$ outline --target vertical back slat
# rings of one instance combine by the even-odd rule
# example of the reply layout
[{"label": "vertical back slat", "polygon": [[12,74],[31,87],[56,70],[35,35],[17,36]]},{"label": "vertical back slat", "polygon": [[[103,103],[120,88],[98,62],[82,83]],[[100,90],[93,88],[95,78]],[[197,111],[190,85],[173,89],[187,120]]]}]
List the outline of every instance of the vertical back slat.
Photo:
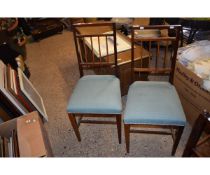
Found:
[{"label": "vertical back slat", "polygon": [[155,66],[157,69],[158,65],[158,61],[160,53],[160,42],[158,40],[157,42],[156,55]]},{"label": "vertical back slat", "polygon": [[100,62],[102,62],[101,54],[100,41],[100,37],[98,35],[98,44],[99,50]]},{"label": "vertical back slat", "polygon": [[[142,61],[143,57],[143,50],[141,48],[141,56],[140,60],[141,58],[140,63],[142,68],[143,67],[143,63],[142,65],[143,59]],[[141,41],[141,46],[143,49],[143,41]]]},{"label": "vertical back slat", "polygon": [[107,57],[107,62],[109,62],[109,55],[108,42],[107,35],[106,37],[106,45]]},{"label": "vertical back slat", "polygon": [[149,41],[149,66],[150,64],[150,60],[152,59],[152,55],[151,52],[152,54],[151,47],[151,41]]},{"label": "vertical back slat", "polygon": [[[172,55],[173,48],[171,46],[170,51],[170,60],[172,60],[173,54]],[[172,44],[173,46],[173,43]]]},{"label": "vertical back slat", "polygon": [[87,50],[87,46],[85,44],[85,37],[83,37],[83,44],[85,55],[84,54],[85,58],[85,61],[88,62]]},{"label": "vertical back slat", "polygon": [[93,39],[92,38],[94,37],[90,37],[91,41],[91,47],[92,57],[92,61],[94,64],[94,59],[95,59],[94,55],[93,44]]},{"label": "vertical back slat", "polygon": [[167,63],[167,59],[168,51],[168,45],[169,41],[166,41],[166,45],[164,49],[165,49],[164,55],[163,66],[165,68]]}]

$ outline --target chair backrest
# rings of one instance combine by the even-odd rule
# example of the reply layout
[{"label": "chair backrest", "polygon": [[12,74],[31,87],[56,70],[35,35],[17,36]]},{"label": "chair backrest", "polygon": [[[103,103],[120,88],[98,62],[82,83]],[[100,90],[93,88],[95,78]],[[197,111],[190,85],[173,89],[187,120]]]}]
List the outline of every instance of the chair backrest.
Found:
[{"label": "chair backrest", "polygon": [[[131,76],[133,81],[134,79],[134,74],[137,72],[141,74],[141,73],[154,74],[169,75],[169,79],[170,83],[173,83],[173,78],[176,60],[181,26],[179,25],[172,25],[174,26],[166,25],[156,25],[142,26],[136,25],[131,27],[131,33],[132,51],[131,58],[132,56],[131,69]],[[149,51],[149,58],[148,65],[142,64],[142,61],[138,67],[134,64],[135,53],[134,51],[135,47],[135,44],[138,44],[145,48]],[[163,31],[166,31],[173,30],[175,31],[175,35],[174,37],[166,36],[162,36]]]},{"label": "chair backrest", "polygon": [[[200,157],[208,156],[209,157],[210,155],[205,155],[201,153],[199,147],[206,142],[210,140],[210,128],[209,130],[210,122],[210,115],[208,112],[204,111],[203,113],[199,115],[199,116],[195,122],[193,127],[186,145],[185,149],[183,153],[183,157],[189,157],[194,155]],[[208,129],[208,134],[204,137],[201,140],[201,136],[204,131],[207,131]],[[208,150],[204,150],[205,151],[207,151]],[[203,151],[203,147],[202,149]],[[209,149],[208,151],[209,152]]]},{"label": "chair backrest", "polygon": [[106,67],[113,67],[115,70],[115,75],[118,76],[117,52],[116,30],[116,25],[115,23],[107,22],[98,22],[96,23],[84,23],[74,24],[73,27],[73,31],[76,50],[79,67],[81,78],[84,74],[84,69],[88,69]]}]

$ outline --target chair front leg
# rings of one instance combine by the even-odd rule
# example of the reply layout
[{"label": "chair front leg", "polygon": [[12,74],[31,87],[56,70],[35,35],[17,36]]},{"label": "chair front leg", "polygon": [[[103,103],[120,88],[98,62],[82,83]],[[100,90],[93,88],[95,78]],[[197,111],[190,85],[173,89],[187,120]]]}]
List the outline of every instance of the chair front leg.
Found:
[{"label": "chair front leg", "polygon": [[68,115],[70,120],[75,133],[78,140],[80,143],[81,139],[79,129],[78,124],[77,124],[75,116],[72,114],[68,113]]},{"label": "chair front leg", "polygon": [[126,149],[127,153],[129,153],[130,137],[130,125],[128,124],[124,124],[125,135]]},{"label": "chair front leg", "polygon": [[118,136],[119,144],[121,144],[121,115],[116,115],[117,128],[118,132]]},{"label": "chair front leg", "polygon": [[182,135],[184,128],[184,126],[179,126],[177,129],[175,138],[172,150],[172,154],[171,152],[172,156],[174,156],[177,148]]}]

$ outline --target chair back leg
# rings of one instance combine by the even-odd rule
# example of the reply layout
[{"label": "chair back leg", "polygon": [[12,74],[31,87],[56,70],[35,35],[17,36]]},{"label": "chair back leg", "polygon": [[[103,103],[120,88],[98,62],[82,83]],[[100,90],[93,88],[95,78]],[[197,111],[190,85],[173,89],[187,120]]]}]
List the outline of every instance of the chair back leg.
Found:
[{"label": "chair back leg", "polygon": [[117,128],[118,132],[118,136],[119,144],[121,144],[121,115],[116,115]]},{"label": "chair back leg", "polygon": [[128,124],[124,124],[125,135],[126,149],[127,153],[129,153],[130,137],[130,125]]},{"label": "chair back leg", "polygon": [[172,154],[171,152],[172,156],[174,156],[179,143],[184,129],[184,126],[179,126],[176,132],[175,136],[174,145],[173,143]]}]

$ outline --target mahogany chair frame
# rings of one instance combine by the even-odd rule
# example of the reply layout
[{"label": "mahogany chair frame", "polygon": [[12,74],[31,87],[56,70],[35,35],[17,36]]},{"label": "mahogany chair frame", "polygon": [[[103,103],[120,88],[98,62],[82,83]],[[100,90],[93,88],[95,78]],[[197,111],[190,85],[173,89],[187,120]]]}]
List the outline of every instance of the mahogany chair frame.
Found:
[{"label": "mahogany chair frame", "polygon": [[[132,60],[131,65],[131,78],[133,82],[135,73],[144,72],[150,73],[158,75],[164,75],[162,74],[168,75],[169,73],[169,81],[172,85],[173,84],[173,80],[175,65],[178,47],[180,32],[181,26],[179,25],[172,25],[174,26],[166,25],[152,25],[148,26],[132,26],[131,29],[131,44],[132,42],[131,57]],[[162,41],[171,41],[172,43],[172,47],[175,49],[171,58],[171,67],[167,68],[169,67],[158,68],[157,64],[157,60],[156,61],[155,67],[149,68],[139,68],[135,67],[134,62],[134,46],[136,42],[140,42],[142,46],[144,41],[145,42],[149,42],[149,51],[150,53],[151,46],[151,42],[159,42]],[[171,154],[174,155],[178,146],[181,136],[183,132],[184,126],[168,125],[161,125],[139,124],[125,124],[124,122],[125,137],[126,145],[126,149],[127,153],[129,153],[130,141],[130,133],[141,133],[154,134],[167,135],[171,135],[174,143],[173,144],[172,150]],[[161,30],[164,29],[168,29],[168,30],[172,29],[176,31],[176,36],[174,37],[146,37],[136,38],[135,35],[135,31],[138,30],[143,30],[145,29],[157,29]],[[143,130],[143,129],[139,130],[138,128],[153,128],[166,129],[170,132],[166,131]],[[156,59],[159,59],[158,58],[158,57],[160,46],[161,45],[157,44]]]},{"label": "mahogany chair frame", "polygon": [[[81,78],[84,74],[84,69],[98,68],[107,67],[114,67],[115,71],[114,72],[117,78],[118,76],[119,78],[119,73],[117,59],[117,54],[116,33],[116,25],[115,23],[107,22],[101,22],[97,23],[82,23],[74,24],[73,27],[73,32],[75,45],[79,68]],[[72,113],[68,113],[68,116],[78,140],[79,141],[81,141],[81,135],[80,137],[79,127],[81,123],[98,124],[113,124],[117,125],[118,138],[120,145],[121,143],[121,114],[102,114]],[[80,34],[79,29],[78,31],[79,28],[90,27],[99,27],[102,26],[110,27],[110,31],[112,31],[112,33],[100,34]],[[107,40],[108,37],[113,37],[114,57],[114,62],[110,60],[109,59],[109,54]],[[100,48],[100,37],[105,37],[106,39],[106,44],[107,54],[108,55],[103,58],[101,57]],[[98,38],[99,50],[100,58],[96,58],[94,54],[92,39],[92,37],[96,37]],[[112,121],[92,120],[90,119],[86,120],[82,118],[88,118],[86,117],[103,118],[115,118],[115,121],[111,120]],[[91,41],[91,50],[87,50],[90,49],[86,47],[84,40],[85,37],[89,37]],[[88,55],[88,53],[90,54],[92,55]]]},{"label": "mahogany chair frame", "polygon": [[204,155],[199,151],[198,147],[203,144],[210,139],[210,135],[209,133],[203,137],[201,140],[201,136],[203,132],[204,132],[206,127],[210,125],[210,116],[209,112],[205,111],[203,113],[199,115],[194,124],[192,129],[188,140],[184,151],[182,156],[185,157],[197,156],[198,157],[202,157],[206,156]]}]

